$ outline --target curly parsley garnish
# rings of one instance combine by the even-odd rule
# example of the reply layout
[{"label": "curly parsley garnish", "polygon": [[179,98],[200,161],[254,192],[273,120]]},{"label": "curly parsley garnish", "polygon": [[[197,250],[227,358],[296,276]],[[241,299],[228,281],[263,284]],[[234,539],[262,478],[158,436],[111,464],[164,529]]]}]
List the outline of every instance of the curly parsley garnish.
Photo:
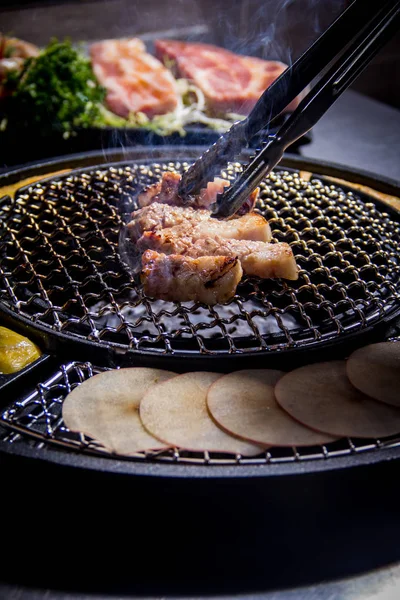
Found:
[{"label": "curly parsley garnish", "polygon": [[30,129],[44,135],[59,131],[67,138],[75,128],[93,126],[101,117],[100,106],[105,96],[105,91],[96,80],[89,60],[75,49],[69,41],[60,42],[53,40],[37,57],[26,59],[22,73],[10,76],[10,83],[14,89],[7,116],[7,126],[14,129]]}]

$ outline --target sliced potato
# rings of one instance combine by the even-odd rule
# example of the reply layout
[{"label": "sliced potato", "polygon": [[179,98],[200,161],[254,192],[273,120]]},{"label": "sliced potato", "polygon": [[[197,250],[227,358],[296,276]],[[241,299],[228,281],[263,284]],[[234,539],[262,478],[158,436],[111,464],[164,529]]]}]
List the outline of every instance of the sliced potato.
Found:
[{"label": "sliced potato", "polygon": [[400,342],[384,342],[369,345],[354,352],[347,361],[347,374],[352,384],[362,392],[376,400],[400,407]]},{"label": "sliced potato", "polygon": [[302,367],[287,374],[279,380],[275,389],[276,399],[283,409],[300,422],[317,430],[340,436],[366,438],[384,437],[400,432],[400,410],[396,408],[375,401],[363,394],[351,385],[346,373],[346,363],[342,361],[332,361]]},{"label": "sliced potato", "polygon": [[274,387],[278,380],[285,374],[281,371],[256,369],[239,371],[223,376],[210,386],[207,397],[208,407],[213,417],[219,425],[229,432],[261,445],[300,446],[318,445],[334,441],[336,438],[324,433],[314,431],[295,420],[289,415],[277,404],[274,393]]},{"label": "sliced potato", "polygon": [[194,451],[214,451],[252,456],[262,453],[262,448],[236,438],[225,432],[216,425],[208,413],[206,401],[207,393],[209,386],[220,378],[221,374],[206,372],[194,372],[184,374],[162,383],[149,390],[143,398],[140,404],[140,416],[145,427],[153,435],[161,440],[166,444]]},{"label": "sliced potato", "polygon": [[171,378],[177,375],[172,372],[149,368],[126,368],[117,370],[106,371],[90,378],[74,389],[65,399],[62,410],[64,422],[70,430],[84,433],[100,442],[108,449],[118,454],[125,455],[130,455],[140,451],[166,448],[164,444],[150,435],[144,428],[140,420],[138,410],[140,402],[143,396],[153,385]]}]

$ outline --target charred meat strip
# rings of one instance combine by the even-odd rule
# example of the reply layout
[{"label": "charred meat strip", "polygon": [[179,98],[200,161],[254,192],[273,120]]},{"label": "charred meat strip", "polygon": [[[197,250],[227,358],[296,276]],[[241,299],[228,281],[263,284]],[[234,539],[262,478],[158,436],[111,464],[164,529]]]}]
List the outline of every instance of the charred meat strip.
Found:
[{"label": "charred meat strip", "polygon": [[225,302],[234,296],[238,284],[242,276],[242,268],[237,258],[222,256],[203,256],[198,258],[176,255],[167,255],[148,250],[142,256],[142,272],[141,277],[145,293],[150,296],[171,301],[196,301],[211,305]]},{"label": "charred meat strip", "polygon": [[244,272],[248,275],[267,279],[272,278],[281,278],[289,280],[298,280],[298,268],[292,251],[289,245],[285,243],[267,243],[254,241],[240,240],[229,240],[213,239],[208,238],[206,239],[197,241],[188,255],[193,256],[200,255],[207,251],[207,254],[231,256],[237,256],[241,263]]},{"label": "charred meat strip", "polygon": [[176,207],[155,202],[133,213],[131,222],[127,225],[132,241],[137,242],[145,232],[162,232],[163,237],[199,239],[203,237],[211,237],[218,236],[229,239],[238,239],[262,241],[271,241],[271,230],[266,220],[259,213],[249,213],[237,218],[222,222],[212,218],[210,212],[204,209],[194,209],[190,207]]}]

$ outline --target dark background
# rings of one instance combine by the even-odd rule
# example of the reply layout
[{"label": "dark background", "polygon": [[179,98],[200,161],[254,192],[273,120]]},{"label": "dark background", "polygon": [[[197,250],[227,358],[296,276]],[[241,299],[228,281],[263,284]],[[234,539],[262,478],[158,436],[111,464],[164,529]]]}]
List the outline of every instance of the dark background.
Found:
[{"label": "dark background", "polygon": [[[141,35],[151,51],[152,40],[158,37],[199,40],[215,43],[233,50],[267,58],[274,58],[289,62],[299,56],[308,46],[333,20],[349,2],[345,0],[114,0],[26,0],[21,2],[6,0],[0,3],[0,31],[17,36],[40,45],[45,45],[52,36],[60,38],[68,36],[75,41],[90,41],[98,39]],[[353,86],[356,90],[396,107],[400,107],[400,34],[375,58]]]}]

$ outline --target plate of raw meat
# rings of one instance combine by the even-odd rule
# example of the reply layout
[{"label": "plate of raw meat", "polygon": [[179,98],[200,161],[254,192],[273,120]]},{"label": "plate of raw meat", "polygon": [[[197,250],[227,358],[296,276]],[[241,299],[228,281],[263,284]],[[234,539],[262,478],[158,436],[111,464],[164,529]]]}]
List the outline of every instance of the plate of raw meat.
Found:
[{"label": "plate of raw meat", "polygon": [[[140,38],[125,38],[99,41],[80,49],[67,42],[52,41],[47,47],[24,59],[13,61],[0,55],[0,100],[2,149],[6,149],[0,159],[5,164],[13,164],[68,153],[135,145],[210,145],[236,121],[243,119],[253,107],[262,93],[287,67],[282,62],[235,54],[229,50],[208,44],[166,39],[155,40],[153,53],[149,52]],[[260,145],[267,135],[275,132],[300,101],[297,97],[267,130],[251,141],[254,148]],[[19,134],[35,138],[35,143],[20,145]],[[296,147],[309,141],[309,136],[298,141]]]}]

